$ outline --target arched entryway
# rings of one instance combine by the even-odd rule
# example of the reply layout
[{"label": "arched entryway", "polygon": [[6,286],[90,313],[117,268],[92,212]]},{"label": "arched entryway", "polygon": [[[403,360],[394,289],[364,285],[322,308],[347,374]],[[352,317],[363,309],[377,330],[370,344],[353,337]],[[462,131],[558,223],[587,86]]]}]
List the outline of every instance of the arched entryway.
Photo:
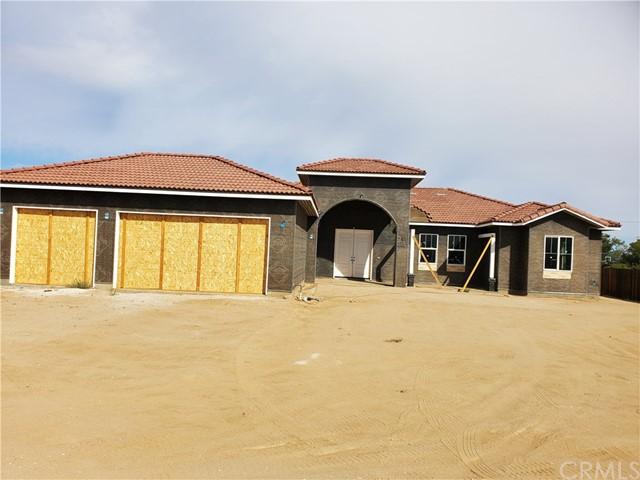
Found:
[{"label": "arched entryway", "polygon": [[397,241],[397,229],[396,222],[387,211],[375,203],[365,200],[348,200],[335,205],[323,214],[319,221],[316,252],[317,256],[316,273],[318,277],[342,277],[368,279],[387,284],[393,285],[396,259]]}]

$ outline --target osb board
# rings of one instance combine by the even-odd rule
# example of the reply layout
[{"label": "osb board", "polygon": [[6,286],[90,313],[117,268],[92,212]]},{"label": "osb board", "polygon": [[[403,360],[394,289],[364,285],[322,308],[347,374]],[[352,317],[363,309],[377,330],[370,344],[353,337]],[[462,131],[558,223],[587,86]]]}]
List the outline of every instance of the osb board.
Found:
[{"label": "osb board", "polygon": [[[163,215],[122,214],[120,230],[119,288],[219,292],[263,293],[266,259],[267,223],[263,220],[211,217],[202,217]],[[240,237],[246,232],[246,240]],[[240,270],[242,277],[237,278]]]},{"label": "osb board", "polygon": [[48,258],[49,220],[50,210],[19,209],[17,217],[15,272],[15,283],[38,284],[47,284]]},{"label": "osb board", "polygon": [[199,221],[198,217],[180,216],[165,216],[164,222],[163,280],[162,290],[180,290],[193,291],[197,289],[198,247]]},{"label": "osb board", "polygon": [[70,211],[53,211],[51,219],[51,239],[50,278],[48,283],[56,285],[69,285],[79,282],[92,283],[93,265],[93,254],[95,234],[95,216],[94,212]]},{"label": "osb board", "polygon": [[238,293],[262,293],[264,289],[265,259],[266,251],[267,226],[266,222],[258,220],[243,220],[241,224],[240,244],[239,249],[240,253],[239,268]]},{"label": "osb board", "polygon": [[160,289],[161,234],[162,216],[131,214],[122,214],[120,227],[119,282],[120,288],[143,289]]},{"label": "osb board", "polygon": [[236,292],[236,273],[238,232],[237,219],[213,218],[203,218],[202,228],[201,267],[200,290],[212,292]]}]

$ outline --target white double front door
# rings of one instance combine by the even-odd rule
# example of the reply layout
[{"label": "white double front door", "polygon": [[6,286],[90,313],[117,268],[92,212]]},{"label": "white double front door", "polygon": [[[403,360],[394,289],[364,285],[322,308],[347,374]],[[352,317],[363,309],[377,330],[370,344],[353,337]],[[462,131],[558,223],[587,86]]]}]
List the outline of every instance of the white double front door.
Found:
[{"label": "white double front door", "polygon": [[373,243],[373,230],[351,229],[335,229],[335,236],[334,261],[334,277],[344,277],[369,279],[371,275],[371,259]]}]

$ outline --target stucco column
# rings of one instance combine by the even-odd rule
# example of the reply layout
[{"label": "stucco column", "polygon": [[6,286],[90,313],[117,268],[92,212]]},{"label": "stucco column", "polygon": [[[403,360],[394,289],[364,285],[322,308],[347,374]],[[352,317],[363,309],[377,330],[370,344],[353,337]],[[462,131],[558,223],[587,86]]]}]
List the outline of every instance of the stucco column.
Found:
[{"label": "stucco column", "polygon": [[315,283],[316,279],[316,265],[317,243],[319,220],[317,217],[307,231],[307,246],[305,270],[305,282],[310,283]]},{"label": "stucco column", "polygon": [[408,254],[407,237],[409,229],[408,222],[404,225],[400,224],[396,224],[396,233],[395,256],[394,263],[395,261],[394,276],[394,287],[406,287],[407,281]]}]

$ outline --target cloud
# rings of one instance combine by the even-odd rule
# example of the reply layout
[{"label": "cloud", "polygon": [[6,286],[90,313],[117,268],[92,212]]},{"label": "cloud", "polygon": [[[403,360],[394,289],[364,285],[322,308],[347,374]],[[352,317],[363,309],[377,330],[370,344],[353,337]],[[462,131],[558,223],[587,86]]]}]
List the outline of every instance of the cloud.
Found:
[{"label": "cloud", "polygon": [[56,160],[140,150],[188,151],[221,154],[291,179],[296,164],[341,155],[375,156],[423,167],[430,171],[425,185],[451,185],[510,200],[568,201],[595,213],[620,219],[633,226],[628,235],[637,234],[638,204],[638,3],[423,3],[104,3],[7,3],[3,9],[3,150],[39,155],[45,149]]},{"label": "cloud", "polygon": [[160,71],[163,79],[170,78],[171,68],[159,66],[153,62],[154,56],[152,37],[141,20],[147,8],[143,3],[130,5],[98,3],[91,7],[79,4],[74,7],[71,16],[66,8],[51,10],[55,4],[42,6],[48,18],[44,30],[33,36],[21,32],[20,39],[7,49],[9,62],[39,75],[58,77],[78,86],[106,90],[120,90],[147,85],[157,79]]}]

